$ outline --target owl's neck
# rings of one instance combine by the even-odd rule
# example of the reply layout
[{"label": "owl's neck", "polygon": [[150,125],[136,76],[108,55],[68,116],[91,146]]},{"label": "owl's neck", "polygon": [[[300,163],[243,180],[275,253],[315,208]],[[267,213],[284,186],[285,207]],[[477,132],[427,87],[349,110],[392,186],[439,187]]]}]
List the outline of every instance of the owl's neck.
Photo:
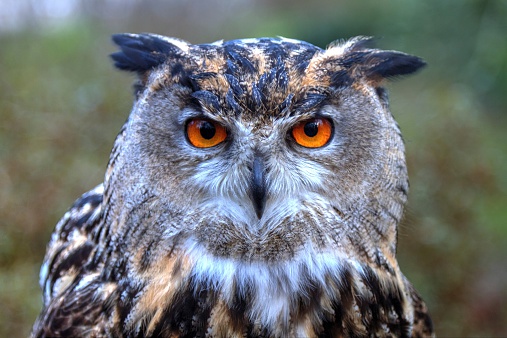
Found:
[{"label": "owl's neck", "polygon": [[147,323],[145,335],[155,334],[162,331],[175,332],[183,327],[193,334],[199,334],[199,328],[207,327],[212,336],[230,336],[245,334],[260,336],[311,336],[322,334],[329,336],[339,333],[346,335],[360,335],[375,332],[386,332],[386,326],[396,336],[408,335],[412,319],[408,310],[412,305],[408,299],[403,280],[397,266],[389,268],[370,266],[336,253],[315,251],[311,248],[289,261],[275,262],[253,262],[247,263],[228,258],[218,258],[208,254],[202,247],[188,240],[177,255],[156,263],[144,273],[147,283],[137,297],[138,316],[125,319],[125,326],[136,332],[143,329],[142,323]]}]

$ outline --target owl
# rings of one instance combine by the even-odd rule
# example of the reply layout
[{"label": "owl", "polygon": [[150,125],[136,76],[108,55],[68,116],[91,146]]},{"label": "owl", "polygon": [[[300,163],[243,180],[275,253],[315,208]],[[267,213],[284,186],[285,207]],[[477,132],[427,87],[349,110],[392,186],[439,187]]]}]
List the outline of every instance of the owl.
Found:
[{"label": "owl", "polygon": [[416,337],[433,335],[432,323],[423,301],[400,270],[396,258],[397,230],[407,198],[408,180],[402,135],[389,109],[386,91],[382,86],[386,79],[413,73],[425,64],[422,59],[399,52],[372,49],[369,38],[360,37],[333,43],[324,50],[306,42],[283,38],[246,39],[194,45],[178,39],[151,34],[120,34],[112,37],[121,50],[111,55],[117,68],[137,73],[134,105],[127,121],[117,136],[102,184],[81,196],[58,223],[48,246],[40,276],[44,306],[33,328],[32,337]]}]

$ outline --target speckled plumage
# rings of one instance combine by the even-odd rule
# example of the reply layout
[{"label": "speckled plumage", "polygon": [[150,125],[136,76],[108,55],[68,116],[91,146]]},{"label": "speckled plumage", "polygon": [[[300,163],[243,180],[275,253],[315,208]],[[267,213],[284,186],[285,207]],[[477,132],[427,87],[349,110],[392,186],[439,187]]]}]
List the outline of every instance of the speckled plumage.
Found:
[{"label": "speckled plumage", "polygon": [[[432,335],[432,325],[424,304],[400,270],[395,257],[397,230],[407,197],[408,181],[401,133],[388,109],[387,96],[381,86],[384,79],[414,72],[425,64],[418,58],[398,52],[369,49],[363,37],[332,45],[326,51],[305,42],[281,38],[246,39],[200,45],[151,34],[122,34],[113,37],[122,50],[112,55],[117,68],[137,72],[136,98],[131,115],[117,137],[103,183],[78,199],[57,225],[50,241],[40,276],[45,305],[31,332],[33,337],[149,337],[418,337]],[[319,117],[332,123],[332,137],[323,147],[309,148],[297,144],[290,131],[300,122]],[[191,119],[206,119],[227,129],[227,139],[210,149],[193,147],[185,129]]]}]

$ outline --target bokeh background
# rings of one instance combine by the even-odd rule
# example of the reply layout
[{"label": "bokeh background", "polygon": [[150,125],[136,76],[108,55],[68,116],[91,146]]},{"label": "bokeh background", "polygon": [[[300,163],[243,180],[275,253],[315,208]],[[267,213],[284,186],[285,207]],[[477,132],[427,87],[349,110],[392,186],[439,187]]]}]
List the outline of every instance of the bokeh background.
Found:
[{"label": "bokeh background", "polygon": [[378,37],[377,45],[382,48],[400,50],[423,57],[430,64],[420,74],[389,83],[392,110],[405,136],[411,187],[405,220],[400,228],[398,256],[402,269],[425,299],[433,316],[437,333],[441,336],[507,336],[507,1],[425,1],[407,0],[391,1],[223,0],[194,1],[78,0],[0,0],[0,337],[26,337],[41,306],[41,295],[38,285],[38,272],[51,231],[58,220],[79,195],[101,182],[113,141],[130,110],[133,76],[114,70],[108,57],[115,49],[110,40],[110,34],[121,32],[152,32],[178,37],[196,43],[245,37],[282,36],[305,40],[323,47],[333,40],[362,35]]}]

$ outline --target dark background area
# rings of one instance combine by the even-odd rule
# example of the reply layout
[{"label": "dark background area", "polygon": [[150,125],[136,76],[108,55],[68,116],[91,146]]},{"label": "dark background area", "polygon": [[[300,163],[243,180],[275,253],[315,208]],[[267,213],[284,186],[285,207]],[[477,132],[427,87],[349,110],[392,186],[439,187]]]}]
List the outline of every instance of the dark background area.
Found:
[{"label": "dark background area", "polygon": [[400,50],[423,57],[430,65],[417,75],[389,83],[392,111],[401,127],[406,143],[411,189],[405,219],[400,227],[398,256],[402,270],[418,289],[428,304],[439,336],[507,336],[507,111],[507,1],[311,1],[295,0],[259,1],[237,0],[228,1],[42,0],[1,0],[0,10],[0,337],[26,337],[41,306],[41,292],[38,286],[38,273],[50,235],[56,223],[78,196],[101,182],[114,139],[130,110],[133,76],[114,70],[108,56],[115,48],[110,41],[111,34],[122,32],[151,32],[177,37],[196,43],[248,37],[281,36],[305,40],[322,47],[335,40],[361,35],[376,36],[379,48]]}]

